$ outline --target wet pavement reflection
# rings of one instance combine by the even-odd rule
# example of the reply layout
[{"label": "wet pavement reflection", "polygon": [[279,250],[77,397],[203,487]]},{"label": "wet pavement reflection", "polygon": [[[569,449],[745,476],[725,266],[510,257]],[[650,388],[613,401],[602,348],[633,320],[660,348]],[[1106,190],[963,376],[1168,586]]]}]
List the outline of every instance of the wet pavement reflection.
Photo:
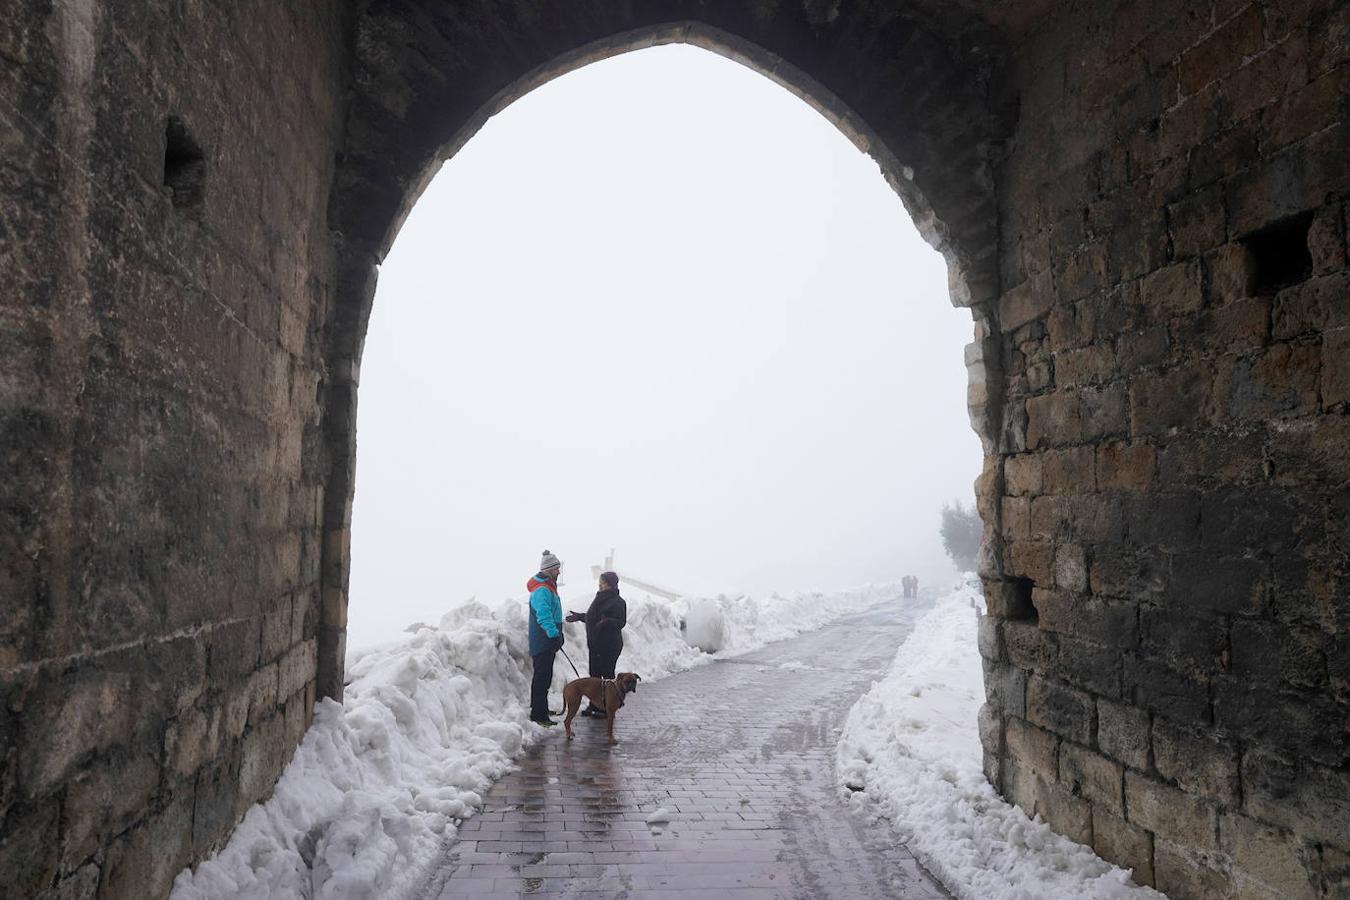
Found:
[{"label": "wet pavement reflection", "polygon": [[833,753],[850,704],[884,674],[917,615],[911,601],[899,601],[762,650],[641,685],[616,718],[617,747],[606,745],[604,720],[575,719],[576,740],[566,743],[560,726],[520,760],[520,769],[504,777],[489,793],[484,811],[464,824],[423,894],[428,898],[552,896],[610,898],[943,898],[948,896],[884,826],[873,827],[850,813],[835,793]]}]

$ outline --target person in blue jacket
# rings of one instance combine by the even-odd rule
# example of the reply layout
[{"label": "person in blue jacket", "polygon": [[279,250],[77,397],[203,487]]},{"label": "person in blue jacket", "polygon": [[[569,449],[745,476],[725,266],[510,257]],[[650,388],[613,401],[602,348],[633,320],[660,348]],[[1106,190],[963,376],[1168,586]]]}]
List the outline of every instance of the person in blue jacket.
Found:
[{"label": "person in blue jacket", "polygon": [[546,549],[542,555],[539,572],[526,583],[530,592],[528,615],[528,642],[533,664],[530,719],[539,725],[552,726],[557,724],[551,719],[547,701],[553,673],[554,660],[564,641],[562,629],[563,617],[557,582],[562,562]]}]

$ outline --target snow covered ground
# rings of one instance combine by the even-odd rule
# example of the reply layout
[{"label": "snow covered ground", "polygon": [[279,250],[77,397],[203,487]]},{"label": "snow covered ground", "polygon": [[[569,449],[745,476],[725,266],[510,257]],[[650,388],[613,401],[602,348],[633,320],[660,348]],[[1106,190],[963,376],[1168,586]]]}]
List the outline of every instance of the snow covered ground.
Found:
[{"label": "snow covered ground", "polygon": [[971,580],[938,599],[900,649],[890,672],[851,709],[838,749],[837,770],[841,792],[859,813],[887,819],[908,848],[961,900],[1028,900],[1045,897],[1102,898],[1161,898],[1163,894],[1130,883],[1128,872],[1099,859],[1091,849],[1068,840],[999,798],[983,776],[976,715],[983,700],[982,670],[976,642],[977,622],[972,602],[984,608],[978,582]]},{"label": "snow covered ground", "polygon": [[[526,600],[490,607],[472,602],[445,615],[438,628],[425,628],[404,640],[350,653],[344,702],[321,701],[313,725],[282,775],[270,799],[250,809],[224,849],[194,870],[180,873],[172,896],[177,900],[240,898],[397,898],[407,894],[456,831],[456,822],[478,811],[491,784],[511,767],[513,759],[548,732],[527,722],[530,663],[526,648]],[[668,601],[625,590],[630,612],[620,667],[648,680],[709,662],[713,657],[687,643],[679,624],[687,615],[698,644],[719,647],[724,654],[745,652],[797,634],[899,594],[897,585],[822,594]],[[583,625],[566,625],[567,652],[584,674],[587,657]],[[591,596],[564,591],[564,608],[585,609]],[[574,673],[560,654],[555,669],[555,691]]]}]

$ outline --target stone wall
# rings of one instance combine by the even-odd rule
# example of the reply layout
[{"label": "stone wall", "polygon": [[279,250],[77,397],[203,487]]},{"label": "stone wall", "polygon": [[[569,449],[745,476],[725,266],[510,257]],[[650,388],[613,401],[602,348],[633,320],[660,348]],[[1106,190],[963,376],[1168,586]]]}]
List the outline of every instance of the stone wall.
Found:
[{"label": "stone wall", "polygon": [[1085,0],[1079,3],[929,0],[889,3],[512,0],[471,6],[431,0],[254,0],[224,4],[0,0],[0,796],[0,893],[22,896],[160,897],[179,868],[216,848],[249,805],[267,794],[322,696],[341,696],[360,353],[378,264],[426,181],[495,109],[560,72],[635,47],[684,40],[737,59],[804,97],[870,154],[952,269],[953,301],[972,310],[970,414],[988,455],[977,489],[986,538],[981,564],[991,611],[981,629],[989,698],[980,721],[989,778],[1009,798],[1176,897],[1331,897],[1350,892],[1350,418],[1350,273],[1346,266],[1348,10],[1345,0]]},{"label": "stone wall", "polygon": [[1350,892],[1350,444],[1350,294],[1344,203],[1350,189],[1350,5],[1332,2],[1200,2],[1073,5],[1042,21],[1014,50],[1021,115],[997,179],[1002,237],[999,332],[988,341],[1007,367],[1002,450],[983,483],[984,514],[997,520],[1003,544],[984,572],[991,610],[981,633],[988,698],[981,723],[989,778],[1008,798],[1174,897],[1341,897]]},{"label": "stone wall", "polygon": [[177,871],[218,845],[250,803],[267,793],[310,720],[314,699],[321,492],[318,395],[320,332],[331,303],[332,257],[325,216],[340,125],[342,22],[338,5],[318,2],[154,3],[143,0],[3,0],[0,17],[0,896],[142,898],[164,895]]}]

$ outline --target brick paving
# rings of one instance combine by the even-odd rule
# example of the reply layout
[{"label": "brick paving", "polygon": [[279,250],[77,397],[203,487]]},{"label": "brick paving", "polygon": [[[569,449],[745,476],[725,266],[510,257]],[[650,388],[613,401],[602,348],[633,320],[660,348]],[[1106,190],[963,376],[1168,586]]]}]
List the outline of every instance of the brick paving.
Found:
[{"label": "brick paving", "polygon": [[[839,729],[850,705],[887,669],[917,613],[900,601],[755,652],[642,685],[616,718],[617,747],[606,745],[604,720],[575,719],[576,740],[567,744],[560,726],[521,760],[519,770],[503,778],[489,793],[484,812],[466,822],[422,894],[427,900],[545,895],[594,898],[943,898],[949,896],[885,828],[872,828],[848,811],[835,794],[833,764]],[[646,822],[660,807],[670,811],[668,823]]]}]

